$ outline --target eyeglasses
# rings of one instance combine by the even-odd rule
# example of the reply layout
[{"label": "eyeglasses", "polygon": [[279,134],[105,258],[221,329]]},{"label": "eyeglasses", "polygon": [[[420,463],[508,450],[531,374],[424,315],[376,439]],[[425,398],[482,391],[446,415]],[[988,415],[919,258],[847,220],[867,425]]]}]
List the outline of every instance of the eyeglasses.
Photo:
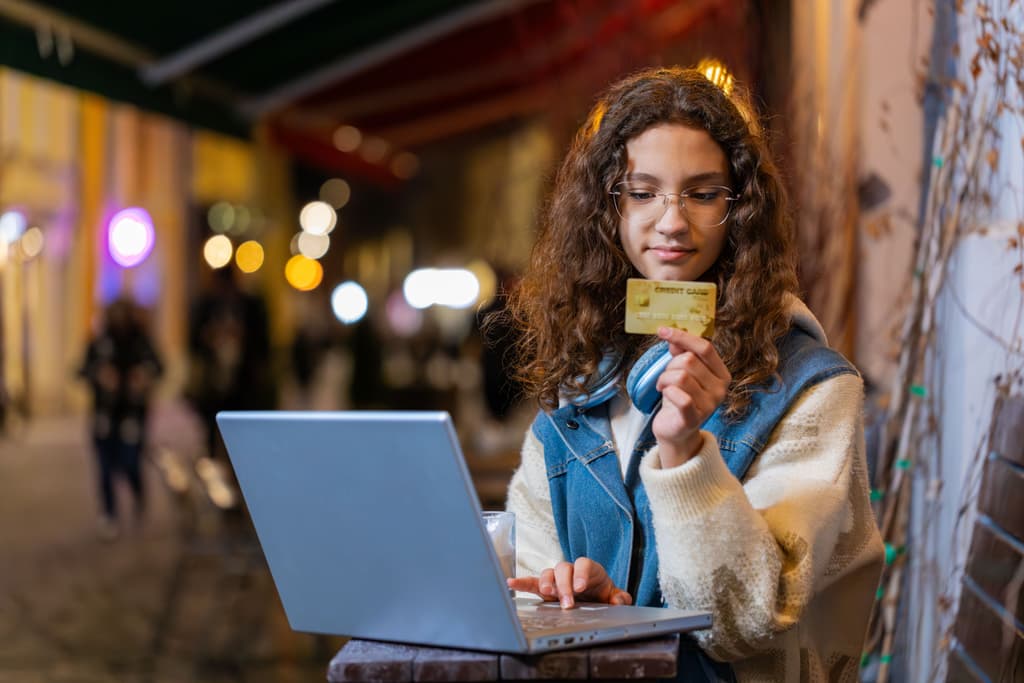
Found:
[{"label": "eyeglasses", "polygon": [[676,198],[687,222],[693,226],[707,228],[719,226],[727,220],[733,204],[739,199],[730,188],[722,186],[698,186],[685,189],[678,193],[667,193],[654,186],[627,181],[616,184],[609,194],[614,198],[614,205],[619,216],[624,220],[631,223],[642,222],[658,222],[668,209],[670,196]]}]

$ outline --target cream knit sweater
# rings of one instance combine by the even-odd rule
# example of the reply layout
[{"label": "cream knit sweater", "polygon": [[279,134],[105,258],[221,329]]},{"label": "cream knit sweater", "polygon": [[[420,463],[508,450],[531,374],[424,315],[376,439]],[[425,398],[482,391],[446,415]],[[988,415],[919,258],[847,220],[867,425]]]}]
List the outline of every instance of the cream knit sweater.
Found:
[{"label": "cream knit sweater", "polygon": [[[790,409],[741,483],[728,471],[714,436],[706,432],[701,452],[682,466],[661,470],[656,446],[644,456],[640,471],[651,505],[660,570],[659,581],[664,598],[673,607],[712,610],[715,621],[712,630],[695,634],[702,647],[714,658],[732,663],[739,681],[794,682],[856,681],[867,621],[883,563],[883,547],[869,504],[862,417],[862,382],[856,375],[840,375],[808,389]],[[517,514],[517,575],[535,575],[563,559],[553,519],[542,445],[530,431],[522,448],[522,463],[510,483],[508,509]],[[821,327],[798,301],[791,306],[793,322],[825,339]]]}]

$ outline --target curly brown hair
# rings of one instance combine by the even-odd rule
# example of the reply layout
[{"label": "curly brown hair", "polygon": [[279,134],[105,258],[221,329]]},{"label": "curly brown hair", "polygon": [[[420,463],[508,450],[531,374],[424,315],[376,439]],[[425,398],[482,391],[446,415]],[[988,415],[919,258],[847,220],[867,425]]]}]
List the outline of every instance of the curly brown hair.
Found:
[{"label": "curly brown hair", "polygon": [[730,417],[744,413],[752,391],[776,373],[778,362],[777,344],[789,328],[784,294],[797,291],[791,223],[784,186],[745,96],[736,88],[728,96],[699,71],[675,67],[641,71],[611,86],[599,100],[566,155],[545,208],[529,267],[517,288],[510,292],[508,314],[518,330],[516,362],[525,393],[547,410],[557,406],[560,395],[571,398],[585,392],[587,378],[594,376],[603,357],[611,352],[631,364],[654,339],[624,333],[625,280],[641,276],[625,253],[619,239],[619,222],[608,193],[627,171],[626,142],[659,123],[677,123],[706,130],[725,153],[734,190],[740,196],[727,222],[728,238],[716,263],[702,278],[718,284],[718,303],[713,343],[734,377],[725,404]]}]

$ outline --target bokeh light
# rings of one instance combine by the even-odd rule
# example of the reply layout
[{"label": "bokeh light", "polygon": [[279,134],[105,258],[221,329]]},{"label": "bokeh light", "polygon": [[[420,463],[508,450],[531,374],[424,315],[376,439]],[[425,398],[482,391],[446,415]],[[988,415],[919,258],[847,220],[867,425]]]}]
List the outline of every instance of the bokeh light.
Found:
[{"label": "bokeh light", "polygon": [[130,207],[117,212],[111,219],[108,225],[108,250],[113,259],[120,265],[127,268],[137,266],[145,260],[152,250],[155,242],[155,234],[152,219],[146,210],[138,207]]},{"label": "bokeh light", "polygon": [[311,259],[318,259],[325,255],[330,245],[330,237],[327,235],[319,235],[306,232],[301,232],[297,238],[297,248],[299,253]]},{"label": "bokeh light", "polygon": [[394,157],[390,166],[391,171],[397,178],[405,180],[411,178],[417,174],[420,167],[420,163],[417,156],[409,152],[402,152]]},{"label": "bokeh light", "polygon": [[385,317],[390,328],[397,336],[409,338],[416,335],[422,329],[424,317],[422,311],[415,308],[410,305],[401,291],[396,290],[389,295],[385,305]]},{"label": "bokeh light", "polygon": [[368,137],[364,140],[360,150],[360,154],[368,163],[380,163],[385,159],[390,151],[391,147],[388,142],[378,137]]},{"label": "bokeh light", "polygon": [[364,288],[354,281],[347,281],[338,285],[333,291],[331,297],[331,307],[338,320],[345,324],[353,324],[362,319],[368,310],[368,298]]},{"label": "bokeh light", "polygon": [[319,199],[330,205],[335,209],[340,209],[347,204],[351,196],[351,190],[350,186],[345,180],[338,178],[332,178],[323,183],[319,192]]},{"label": "bokeh light", "polygon": [[45,240],[42,230],[38,227],[34,226],[25,231],[18,243],[22,255],[25,260],[30,260],[38,256],[42,251],[44,246]]},{"label": "bokeh light", "polygon": [[235,217],[231,232],[238,235],[244,234],[249,228],[252,222],[252,213],[245,205],[240,205],[234,208],[235,213]]},{"label": "bokeh light", "polygon": [[27,228],[27,218],[21,211],[12,210],[3,213],[0,217],[0,238],[8,244],[12,244],[20,238]]},{"label": "bokeh light", "polygon": [[408,303],[415,308],[424,309],[434,304],[453,308],[467,308],[475,303],[480,292],[480,286],[475,275],[467,269],[447,269],[425,268],[412,271],[405,279],[403,285],[403,292]]},{"label": "bokeh light", "polygon": [[475,259],[465,266],[476,278],[479,284],[479,292],[477,300],[480,305],[486,305],[493,299],[497,292],[498,283],[496,274],[493,268],[485,261],[481,259]]},{"label": "bokeh light", "polygon": [[222,268],[231,262],[233,251],[233,246],[229,238],[224,235],[216,235],[209,238],[205,243],[203,249],[203,255],[205,260],[211,268],[216,269]]},{"label": "bokeh light", "polygon": [[331,232],[336,225],[337,217],[333,207],[323,201],[314,201],[308,203],[301,209],[299,219],[300,225],[304,231],[316,235],[325,235]]},{"label": "bokeh light", "polygon": [[321,283],[323,276],[323,270],[321,264],[317,261],[299,254],[289,259],[285,267],[285,276],[288,283],[294,288],[301,291],[310,291],[316,288]]},{"label": "bokeh light", "polygon": [[238,267],[242,272],[249,273],[255,272],[261,268],[264,262],[264,250],[261,244],[254,240],[249,240],[240,245],[237,249],[235,255],[235,260]]},{"label": "bokeh light", "polygon": [[344,125],[335,130],[333,137],[333,141],[336,148],[340,151],[350,153],[359,148],[363,137],[361,132],[353,126],[349,125]]},{"label": "bokeh light", "polygon": [[213,232],[220,233],[225,233],[232,229],[235,223],[235,210],[232,205],[224,201],[220,201],[212,205],[209,209],[207,215],[208,225]]}]

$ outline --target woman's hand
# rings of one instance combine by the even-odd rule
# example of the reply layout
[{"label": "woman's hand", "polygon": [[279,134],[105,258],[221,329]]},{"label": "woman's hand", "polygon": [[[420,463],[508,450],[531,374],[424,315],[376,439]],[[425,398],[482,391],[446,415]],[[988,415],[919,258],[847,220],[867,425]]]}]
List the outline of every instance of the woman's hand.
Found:
[{"label": "woman's hand", "polygon": [[670,468],[685,463],[699,452],[703,443],[699,428],[725,399],[731,380],[731,375],[710,341],[679,329],[663,327],[658,330],[658,336],[668,342],[672,359],[657,381],[657,388],[662,394],[662,405],[652,424],[653,433],[659,445],[659,455],[662,468]]},{"label": "woman's hand", "polygon": [[539,576],[508,578],[507,585],[514,590],[533,593],[548,601],[559,601],[563,609],[573,608],[576,598],[589,602],[598,602],[619,605],[632,605],[632,598],[629,593],[616,587],[601,564],[582,556],[575,563],[561,562],[553,568],[544,569]]}]

